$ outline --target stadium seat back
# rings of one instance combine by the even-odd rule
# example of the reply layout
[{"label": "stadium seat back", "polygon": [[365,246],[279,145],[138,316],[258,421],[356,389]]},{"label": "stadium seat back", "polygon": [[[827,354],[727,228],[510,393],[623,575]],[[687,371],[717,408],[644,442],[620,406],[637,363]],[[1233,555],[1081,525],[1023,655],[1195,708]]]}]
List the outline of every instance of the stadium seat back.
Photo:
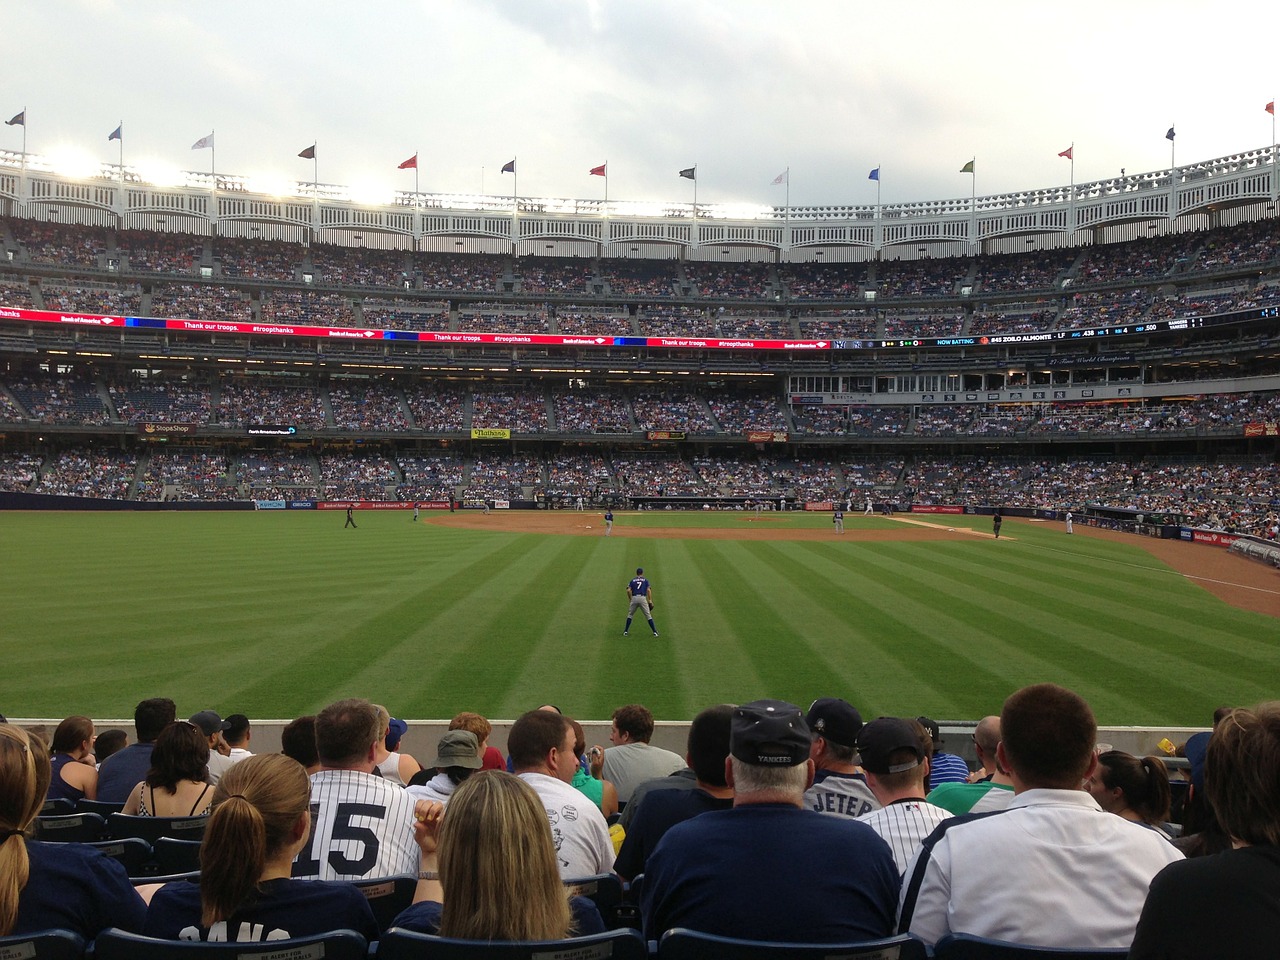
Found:
[{"label": "stadium seat back", "polygon": [[1110,949],[1082,949],[1037,947],[963,934],[949,934],[936,943],[934,955],[937,960],[1114,960],[1128,956],[1128,948]]},{"label": "stadium seat back", "polygon": [[928,955],[924,942],[910,935],[858,942],[817,944],[813,943],[771,942],[721,937],[684,928],[672,928],[662,936],[658,949],[657,960],[806,960],[925,960]]},{"label": "stadium seat back", "polygon": [[153,845],[156,872],[163,875],[187,873],[200,870],[200,861],[199,854],[202,840],[177,839],[172,837],[163,836],[156,839]]},{"label": "stadium seat back", "polygon": [[200,840],[203,836],[208,817],[156,817],[132,816],[121,813],[112,813],[107,820],[108,835],[113,838],[139,837],[153,844],[162,837],[191,840]]},{"label": "stadium seat back", "polygon": [[89,843],[101,840],[108,836],[107,825],[101,816],[91,813],[77,813],[67,815],[37,816],[35,838],[47,842],[72,842]]},{"label": "stadium seat back", "polygon": [[121,812],[124,806],[124,802],[113,802],[82,799],[75,804],[75,813],[95,813],[105,818],[111,814]]},{"label": "stadium seat back", "polygon": [[27,960],[81,960],[85,951],[85,942],[79,935],[65,930],[49,930],[45,931],[0,937],[0,957]]},{"label": "stadium seat back", "polygon": [[50,816],[67,815],[75,813],[77,809],[76,804],[69,800],[62,798],[55,799],[46,799],[40,811],[40,816]]},{"label": "stadium seat back", "polygon": [[113,928],[99,934],[95,941],[94,960],[266,960],[270,958],[288,958],[292,960],[367,960],[368,944],[364,937],[352,930],[339,930],[313,936],[258,943],[175,941],[152,939]]},{"label": "stadium seat back", "polygon": [[151,845],[139,838],[126,838],[94,841],[90,845],[122,865],[130,878],[141,878],[149,873],[154,875],[153,852]]},{"label": "stadium seat back", "polygon": [[625,925],[618,922],[620,908],[622,904],[623,893],[621,880],[614,874],[601,874],[582,878],[577,878],[565,881],[565,886],[569,887],[576,894],[592,901],[597,908],[607,928],[614,929]]},{"label": "stadium seat back", "polygon": [[637,931],[626,929],[609,931],[605,933],[559,941],[530,941],[496,942],[470,941],[426,935],[393,927],[379,941],[378,960],[544,960],[555,957],[580,957],[592,960],[648,960],[647,943]]},{"label": "stadium seat back", "polygon": [[374,879],[352,881],[366,898],[381,931],[385,931],[391,927],[392,922],[401,912],[412,904],[418,880],[415,876],[403,875]]}]

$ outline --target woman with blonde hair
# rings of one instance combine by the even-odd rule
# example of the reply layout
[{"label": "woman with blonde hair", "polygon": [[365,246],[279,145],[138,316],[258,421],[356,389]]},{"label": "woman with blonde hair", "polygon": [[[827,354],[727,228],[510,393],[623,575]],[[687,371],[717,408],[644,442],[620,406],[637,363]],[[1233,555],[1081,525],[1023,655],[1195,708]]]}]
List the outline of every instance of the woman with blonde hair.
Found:
[{"label": "woman with blonde hair", "polygon": [[81,799],[95,800],[98,777],[94,753],[95,734],[92,719],[78,715],[65,718],[56,729],[50,749],[52,755],[52,768],[48,800],[64,799],[74,803]]},{"label": "woman with blonde hair", "polygon": [[415,822],[415,837],[422,851],[422,872],[414,904],[398,916],[393,924],[411,930],[453,938],[486,941],[554,940],[603,932],[605,927],[592,901],[572,895],[561,881],[557,856],[545,808],[532,788],[518,777],[502,771],[480,771],[459,784],[446,809],[437,803]]},{"label": "woman with blonde hair", "polygon": [[341,928],[352,929],[373,941],[380,934],[366,898],[349,883],[291,879],[292,860],[308,841],[310,830],[310,784],[304,768],[297,761],[280,754],[261,754],[240,761],[219,779],[200,853],[201,874],[199,885],[183,882],[168,883],[153,894],[143,933],[162,939],[238,942],[254,942],[305,936]]},{"label": "woman with blonde hair", "polygon": [[375,760],[377,771],[383,778],[402,787],[408,785],[412,777],[423,769],[421,765],[410,755],[398,752],[399,742],[407,730],[407,726],[404,721],[392,719],[387,708],[379,704],[373,704],[378,714],[382,734],[376,742],[376,753]]},{"label": "woman with blonde hair", "polygon": [[156,817],[190,817],[208,814],[213,795],[213,787],[206,781],[209,752],[208,737],[190,721],[177,721],[166,726],[157,737],[151,756],[151,766],[144,780],[137,784],[127,799],[122,812],[126,814]]},{"label": "woman with blonde hair", "polygon": [[93,848],[78,844],[54,844],[28,841],[25,834],[43,806],[51,776],[50,762],[42,744],[33,744],[29,735],[16,725],[0,724],[0,937],[57,928],[73,931],[88,940],[107,927],[115,926],[135,932],[141,931],[146,905],[132,887],[123,867]]}]

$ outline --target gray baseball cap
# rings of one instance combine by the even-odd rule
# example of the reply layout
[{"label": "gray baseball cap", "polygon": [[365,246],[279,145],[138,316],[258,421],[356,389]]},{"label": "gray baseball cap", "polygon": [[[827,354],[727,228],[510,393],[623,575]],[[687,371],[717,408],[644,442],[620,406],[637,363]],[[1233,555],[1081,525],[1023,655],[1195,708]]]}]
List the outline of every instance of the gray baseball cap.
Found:
[{"label": "gray baseball cap", "polygon": [[457,767],[480,769],[484,763],[479,754],[479,743],[474,733],[463,730],[447,732],[438,743],[436,759],[432,761],[431,766],[439,768]]}]

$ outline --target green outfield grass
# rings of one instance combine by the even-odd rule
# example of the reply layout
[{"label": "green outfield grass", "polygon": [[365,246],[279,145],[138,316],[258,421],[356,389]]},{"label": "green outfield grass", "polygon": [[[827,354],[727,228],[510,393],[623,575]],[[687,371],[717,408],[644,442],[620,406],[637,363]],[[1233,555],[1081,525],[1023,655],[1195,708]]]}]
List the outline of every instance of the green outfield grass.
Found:
[{"label": "green outfield grass", "polygon": [[[344,529],[342,512],[248,513],[7,513],[0,515],[4,573],[0,580],[0,712],[12,716],[128,716],[143,696],[171,695],[184,715],[206,707],[258,717],[289,718],[346,695],[369,696],[405,718],[447,717],[464,708],[507,719],[548,700],[583,718],[606,718],[619,703],[644,701],[660,719],[687,719],[707,704],[775,696],[804,704],[823,694],[847,697],[867,715],[924,713],[949,720],[994,713],[1008,692],[1026,683],[1053,680],[1085,693],[1104,724],[1201,724],[1222,703],[1249,703],[1280,696],[1280,620],[1231,608],[1133,545],[1063,535],[1059,524],[1006,523],[1007,539],[974,538],[957,542],[743,541],[576,537],[461,530],[410,521],[408,512],[358,512],[359,530]],[[619,515],[619,527],[704,525],[831,528],[830,515],[657,513]],[[624,639],[625,583],[637,565],[653,580],[661,638],[653,639],[641,623]],[[990,529],[983,518],[924,517],[934,523]],[[852,513],[849,529],[897,525]]]}]

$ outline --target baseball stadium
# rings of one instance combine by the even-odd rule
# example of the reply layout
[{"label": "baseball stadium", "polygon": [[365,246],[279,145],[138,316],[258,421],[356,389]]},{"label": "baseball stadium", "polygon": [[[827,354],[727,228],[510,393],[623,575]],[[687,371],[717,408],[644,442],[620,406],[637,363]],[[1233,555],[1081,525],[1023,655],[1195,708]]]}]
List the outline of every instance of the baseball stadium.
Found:
[{"label": "baseball stadium", "polygon": [[[771,694],[801,702],[842,690],[867,711],[976,719],[1021,684],[1050,679],[1083,691],[1109,724],[1200,724],[1220,702],[1257,702],[1275,689],[1280,585],[1275,576],[1280,434],[1280,245],[1274,148],[1090,183],[959,201],[734,211],[712,205],[486,200],[404,192],[384,209],[355,205],[339,186],[299,184],[296,197],[257,196],[236,176],[189,174],[183,186],[155,187],[122,166],[74,181],[19,153],[0,154],[0,379],[6,555],[7,674],[0,697],[10,715],[58,716],[71,690],[86,713],[119,717],[156,688],[198,698],[206,649],[247,665],[223,681],[220,698],[259,716],[293,716],[371,686],[403,716],[518,715],[531,700],[565,701],[586,718],[641,698],[664,720],[686,720],[705,704]],[[662,637],[622,640],[626,580],[637,565],[649,570]]]}]

